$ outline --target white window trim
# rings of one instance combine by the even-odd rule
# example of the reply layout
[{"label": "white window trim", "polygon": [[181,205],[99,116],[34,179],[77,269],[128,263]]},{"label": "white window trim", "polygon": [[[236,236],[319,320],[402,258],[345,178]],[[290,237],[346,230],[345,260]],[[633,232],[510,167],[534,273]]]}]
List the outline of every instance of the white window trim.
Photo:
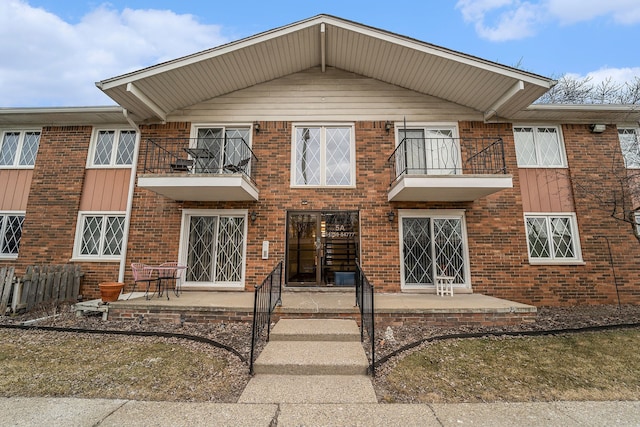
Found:
[{"label": "white window trim", "polygon": [[[81,255],[80,250],[82,243],[84,221],[84,217],[91,216],[121,216],[126,218],[126,211],[79,211],[76,223],[76,232],[74,242],[73,255],[71,261],[96,262],[108,262],[121,261],[122,257],[125,252],[124,248],[121,248],[121,255],[115,256],[87,255]],[[105,236],[101,234],[101,240]],[[122,244],[125,240],[123,235],[123,240]],[[126,233],[126,227],[124,231]]]},{"label": "white window trim", "polygon": [[[558,136],[559,146],[561,161],[561,165],[520,165],[518,162],[518,168],[545,169],[553,169],[568,168],[568,165],[562,127],[557,125],[541,124],[512,124],[512,131],[514,139],[514,148],[518,149],[515,146],[515,128],[522,127],[530,127],[536,130],[539,128],[555,128]],[[539,158],[538,144],[534,140],[537,160]],[[518,156],[516,151],[516,162]]]},{"label": "white window trim", "polygon": [[432,130],[451,129],[453,132],[451,137],[455,139],[459,138],[459,134],[458,123],[454,122],[407,122],[399,121],[394,122],[395,140],[395,147],[397,147],[401,141],[399,134],[400,134],[400,131],[405,129],[405,124],[407,129],[417,129]]},{"label": "white window trim", "polygon": [[[524,222],[525,240],[528,254],[529,264],[534,265],[584,265],[581,248],[578,225],[577,218],[575,213],[554,212],[525,212],[523,218]],[[526,222],[528,217],[543,217],[548,219],[551,217],[557,218],[566,217],[570,218],[572,230],[572,240],[574,248],[577,257],[571,258],[532,258],[531,256]],[[550,234],[548,238],[552,238]]]},{"label": "white window trim", "polygon": [[[618,126],[618,131],[623,130],[633,130],[640,145],[640,128],[635,126]],[[621,142],[619,137],[618,137],[618,141],[621,151],[621,156],[622,154],[624,164],[626,169],[635,170],[639,170],[640,166],[627,166],[627,162],[622,151],[622,147]],[[639,149],[640,151],[640,146]],[[619,136],[619,132],[618,135]]]},{"label": "white window trim", "polygon": [[[198,137],[198,130],[204,128],[218,128],[224,131],[228,128],[249,128],[249,141],[246,141],[249,147],[252,147],[252,140],[254,132],[254,127],[252,123],[193,123],[190,130],[190,143],[195,144]],[[191,148],[195,148],[194,144]]]},{"label": "white window trim", "polygon": [[181,264],[186,265],[187,261],[189,236],[187,232],[190,223],[189,222],[191,216],[216,216],[239,217],[244,217],[244,242],[242,251],[243,255],[241,278],[240,282],[226,282],[222,283],[216,282],[188,282],[184,281],[181,285],[183,289],[194,289],[239,290],[244,290],[246,278],[246,264],[248,237],[248,209],[183,209],[182,215],[178,255],[178,259]]},{"label": "white window trim", "polygon": [[[329,122],[315,123],[309,123],[301,122],[292,124],[291,141],[291,175],[290,188],[306,189],[329,188],[356,188],[356,156],[355,123],[333,123]],[[296,128],[300,127],[321,128],[320,169],[320,185],[300,185],[296,184]],[[350,178],[351,184],[347,185],[327,185],[321,183],[326,182],[326,128],[333,127],[350,128],[350,155],[351,159],[350,170]]]},{"label": "white window trim", "polygon": [[[115,162],[117,155],[117,146],[112,151],[110,161],[108,165],[94,165],[95,152],[97,147],[97,139],[100,132],[107,131],[115,131],[114,143],[119,145],[119,138],[122,131],[137,131],[131,127],[123,126],[110,126],[108,127],[94,127],[91,135],[90,148],[88,151],[88,155],[86,165],[86,169],[131,169],[133,162],[138,161],[135,157],[135,146],[133,154],[132,164],[118,165]],[[139,138],[134,138],[134,144],[138,142]]]},{"label": "white window trim", "polygon": [[[40,139],[42,136],[42,128],[2,128],[0,131],[0,150],[4,141],[5,133],[10,132],[20,132],[20,135],[17,149],[13,164],[11,165],[0,165],[0,169],[34,169],[35,165],[20,165],[19,162],[22,152],[24,142],[25,134],[29,132],[36,132],[40,133]],[[35,161],[37,161],[37,152],[36,157]]]},{"label": "white window trim", "polygon": [[[24,211],[2,210],[4,211],[0,211],[0,217],[9,216],[21,216],[26,217],[26,212]],[[10,260],[17,259],[19,254],[6,254],[0,253],[0,260]],[[2,227],[3,221],[0,220],[0,232],[3,232]],[[4,232],[0,236],[2,238],[4,238]],[[0,240],[0,246],[3,244]],[[23,226],[24,228],[24,221]],[[22,241],[22,236],[21,239]]]},{"label": "white window trim", "polygon": [[403,248],[403,218],[459,219],[461,220],[462,236],[464,240],[464,262],[465,260],[464,270],[466,282],[463,284],[454,285],[455,288],[460,290],[465,289],[471,289],[471,277],[469,251],[468,237],[466,223],[465,209],[430,210],[412,209],[398,209],[399,248],[399,252],[401,284],[401,290],[426,290],[435,289],[435,282],[433,286],[413,285],[409,285],[405,283],[405,272]]}]

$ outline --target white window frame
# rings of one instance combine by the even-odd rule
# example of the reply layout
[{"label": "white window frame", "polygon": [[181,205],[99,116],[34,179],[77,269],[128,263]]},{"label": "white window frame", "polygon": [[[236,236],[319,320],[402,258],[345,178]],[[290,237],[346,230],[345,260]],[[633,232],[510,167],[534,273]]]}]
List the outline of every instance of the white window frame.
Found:
[{"label": "white window frame", "polygon": [[[135,144],[138,143],[138,137],[137,132],[135,129],[128,127],[97,127],[93,129],[86,167],[94,169],[132,168],[133,162],[136,162],[135,153]],[[112,148],[109,164],[100,165],[94,163],[98,139],[100,132],[109,132],[114,131],[114,144]],[[116,164],[118,149],[118,145],[120,142],[120,134],[123,132],[136,132],[134,139],[134,150],[132,154],[132,164]]]},{"label": "white window frame", "polygon": [[102,229],[100,235],[100,253],[104,247],[105,232],[106,224],[105,217],[113,216],[122,217],[126,220],[126,212],[122,211],[79,211],[76,226],[76,233],[74,243],[73,256],[72,261],[88,261],[103,262],[120,261],[125,251],[122,245],[125,240],[124,232],[126,231],[126,227],[123,231],[123,236],[119,255],[114,256],[110,255],[109,256],[100,254],[96,255],[91,255],[81,254],[82,241],[84,232],[85,219],[88,217],[102,216],[103,220]]},{"label": "white window frame", "polygon": [[[23,228],[24,226],[25,211],[0,211],[0,250],[4,244],[4,240],[6,229],[8,216],[19,216],[23,217]],[[17,259],[19,252],[15,254],[4,253],[0,252],[0,259],[4,260],[11,259]],[[18,242],[19,247],[21,242]],[[21,234],[22,236],[22,229]]]},{"label": "white window frame", "polygon": [[[403,237],[404,233],[403,226],[403,218],[417,218],[442,219],[459,219],[461,222],[461,228],[463,243],[464,269],[465,279],[465,283],[454,285],[457,290],[467,289],[471,289],[471,275],[470,266],[469,249],[465,210],[461,209],[433,210],[407,209],[398,209],[399,251],[400,272],[401,280],[401,290],[431,290],[435,289],[435,280],[433,286],[414,285],[405,283],[404,245]],[[432,249],[434,243],[432,240]]]},{"label": "white window frame", "polygon": [[[525,237],[529,262],[531,265],[551,265],[576,264],[580,265],[584,264],[582,256],[577,218],[575,213],[542,212],[525,212],[524,217]],[[550,229],[551,225],[550,219],[555,218],[568,218],[570,221],[572,242],[575,254],[573,258],[555,258],[553,247],[548,247],[551,256],[547,258],[532,257],[529,242],[529,235],[527,225],[527,219],[532,217],[541,218],[545,218],[545,222],[547,229],[547,233],[549,244],[553,245],[552,233]]]},{"label": "white window frame", "polygon": [[[452,130],[452,138],[457,149],[457,155],[458,163],[455,167],[454,174],[462,174],[463,165],[462,162],[462,155],[459,140],[459,133],[458,124],[454,122],[434,122],[430,123],[420,122],[410,123],[400,122],[394,122],[395,140],[395,146],[396,150],[402,140],[399,133],[405,129],[412,130],[418,129],[424,131],[425,138],[428,139],[426,134],[430,131]],[[432,172],[433,175],[439,175]],[[428,169],[426,174],[429,174]],[[395,167],[397,167],[397,160]]]},{"label": "white window frame", "polygon": [[[354,123],[302,123],[292,123],[291,142],[291,177],[290,188],[356,188],[356,151],[355,128]],[[326,147],[326,128],[350,128],[350,184],[346,185],[326,185],[326,160],[327,156]],[[296,128],[320,128],[320,185],[310,185],[296,184],[297,179],[296,172]]]},{"label": "white window frame", "polygon": [[618,137],[625,166],[628,169],[640,169],[640,154],[639,154],[637,159],[632,159],[630,160],[636,164],[629,165],[629,160],[625,155],[624,149],[622,146],[622,141],[620,138],[620,131],[626,131],[631,130],[635,133],[636,137],[636,141],[637,145],[636,150],[640,153],[640,128],[633,126],[618,126]]},{"label": "white window frame", "polygon": [[181,285],[183,289],[193,289],[240,290],[244,289],[246,278],[247,245],[248,237],[248,209],[183,209],[182,216],[179,245],[178,258],[179,262],[183,265],[187,265],[190,219],[193,216],[244,217],[244,239],[242,253],[241,280],[237,282],[186,282],[186,273],[182,274],[185,281]]},{"label": "white window frame", "polygon": [[[0,165],[0,169],[33,169],[37,160],[37,151],[34,160],[34,164],[30,165],[20,165],[19,163],[22,156],[22,152],[26,133],[34,132],[40,134],[40,139],[42,136],[42,130],[39,128],[20,128],[16,129],[0,129],[0,151],[4,142],[6,132],[7,133],[20,133],[18,143],[14,157],[12,165]],[[40,141],[38,145],[39,147]]]},{"label": "white window frame", "polygon": [[[514,124],[512,128],[513,130],[514,144],[516,151],[516,158],[519,168],[567,168],[567,159],[563,135],[561,126],[540,124]],[[560,155],[560,164],[550,165],[542,165],[539,163],[540,155],[540,149],[536,139],[537,131],[541,128],[553,128],[556,130],[556,134],[558,138],[558,148]],[[534,138],[534,146],[536,153],[536,165],[521,165],[518,159],[515,128],[533,128],[534,130],[533,134]]]}]

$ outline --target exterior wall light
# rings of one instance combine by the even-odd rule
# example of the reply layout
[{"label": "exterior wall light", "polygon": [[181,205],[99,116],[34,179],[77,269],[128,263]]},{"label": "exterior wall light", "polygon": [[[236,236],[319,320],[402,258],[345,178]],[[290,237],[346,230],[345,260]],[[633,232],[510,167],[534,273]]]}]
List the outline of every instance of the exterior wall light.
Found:
[{"label": "exterior wall light", "polygon": [[255,222],[257,218],[257,214],[256,211],[252,211],[250,214],[250,218],[251,222]]},{"label": "exterior wall light", "polygon": [[391,123],[390,121],[386,121],[385,124],[385,129],[387,133],[389,133],[391,128]]},{"label": "exterior wall light", "polygon": [[254,129],[256,134],[258,134],[260,131],[260,125],[258,121],[255,121],[253,124]]},{"label": "exterior wall light", "polygon": [[389,211],[387,215],[388,217],[389,222],[393,222],[395,218],[395,213],[392,209],[392,211]]},{"label": "exterior wall light", "polygon": [[589,126],[592,133],[601,133],[605,131],[606,129],[606,125],[604,124],[593,124]]}]

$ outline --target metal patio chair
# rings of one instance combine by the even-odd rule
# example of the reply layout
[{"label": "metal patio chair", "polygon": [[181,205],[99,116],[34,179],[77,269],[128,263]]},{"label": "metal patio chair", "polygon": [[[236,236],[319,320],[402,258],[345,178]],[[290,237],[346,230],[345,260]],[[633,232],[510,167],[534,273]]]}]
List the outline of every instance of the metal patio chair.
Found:
[{"label": "metal patio chair", "polygon": [[[167,270],[163,273],[163,280],[171,279],[175,280],[174,290],[174,294],[178,297],[181,290],[182,272],[184,268],[175,268],[177,269]],[[177,262],[167,262],[160,264],[160,267],[178,267],[181,265]]]},{"label": "metal patio chair", "polygon": [[146,299],[149,299],[149,290],[151,286],[151,283],[156,282],[156,290],[159,285],[158,278],[153,277],[153,270],[148,268],[146,264],[140,263],[132,263],[131,266],[134,279],[134,286],[128,298],[129,299],[135,290],[138,283],[146,283],[145,296]]}]

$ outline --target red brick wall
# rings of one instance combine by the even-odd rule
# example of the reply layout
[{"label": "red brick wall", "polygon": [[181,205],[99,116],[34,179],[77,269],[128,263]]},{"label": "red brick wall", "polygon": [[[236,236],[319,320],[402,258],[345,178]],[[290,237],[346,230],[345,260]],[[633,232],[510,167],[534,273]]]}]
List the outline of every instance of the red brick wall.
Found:
[{"label": "red brick wall", "polygon": [[[535,305],[557,305],[613,303],[617,301],[606,241],[594,237],[602,234],[610,240],[622,302],[640,303],[639,272],[640,246],[631,234],[629,226],[611,219],[599,207],[591,194],[603,188],[612,188],[611,159],[618,170],[622,166],[616,130],[612,128],[601,134],[591,134],[587,125],[564,126],[563,130],[569,166],[566,171],[573,181],[573,191],[584,265],[530,265],[528,261],[519,177],[511,125],[459,122],[460,137],[500,136],[504,139],[508,173],[512,174],[514,188],[470,203],[388,203],[387,196],[391,173],[388,157],[395,147],[394,133],[384,131],[384,122],[356,122],[356,189],[295,189],[290,187],[291,140],[292,122],[262,122],[260,133],[253,135],[253,149],[259,160],[254,166],[254,176],[261,195],[259,202],[183,202],[173,201],[141,188],[135,188],[126,265],[137,261],[154,264],[177,259],[182,209],[245,209],[258,212],[257,221],[248,223],[246,287],[251,289],[262,280],[275,264],[285,256],[286,212],[293,210],[360,210],[361,263],[371,282],[382,292],[396,292],[401,289],[398,220],[388,222],[387,212],[399,209],[465,209],[473,291]],[[67,263],[71,255],[92,127],[44,127],[35,168],[18,262],[9,262],[21,268],[38,263]],[[85,297],[97,297],[97,283],[117,278],[119,263],[85,263],[81,264],[86,274],[82,291]],[[189,137],[191,123],[170,123],[165,125],[143,126],[138,174],[142,173],[147,137]],[[262,261],[260,254],[263,239],[270,241],[270,258]],[[127,266],[125,281],[131,287],[131,271]],[[60,165],[64,165],[64,173],[59,173]]]}]

